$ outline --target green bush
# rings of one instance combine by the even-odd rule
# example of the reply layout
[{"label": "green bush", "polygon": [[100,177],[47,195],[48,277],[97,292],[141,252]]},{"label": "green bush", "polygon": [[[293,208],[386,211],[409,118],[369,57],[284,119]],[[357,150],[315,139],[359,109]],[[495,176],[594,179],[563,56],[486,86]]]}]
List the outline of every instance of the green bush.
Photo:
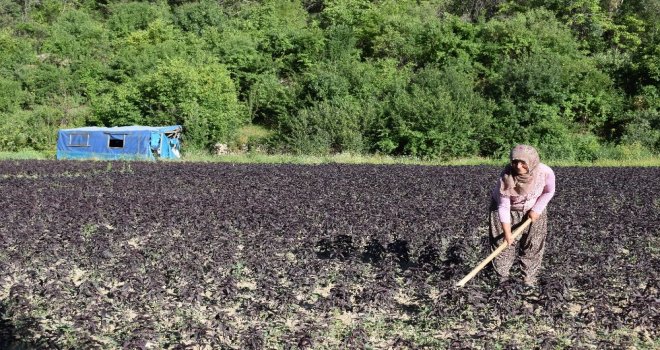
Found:
[{"label": "green bush", "polygon": [[89,120],[90,124],[101,125],[144,125],[145,123],[139,106],[139,102],[141,98],[141,92],[137,83],[130,81],[113,87],[108,91],[92,97],[91,102],[93,113]]},{"label": "green bush", "polygon": [[159,64],[163,61],[179,58],[197,62],[199,56],[206,56],[203,52],[201,41],[195,40],[163,19],[155,19],[147,25],[145,29],[138,30],[128,33],[125,37],[115,38],[112,44],[114,52],[109,59],[109,66],[113,67],[113,71],[109,79],[114,82],[121,82],[133,80],[143,75],[154,71]]},{"label": "green bush", "polygon": [[222,7],[218,6],[217,1],[205,0],[197,2],[185,3],[180,6],[174,8],[174,23],[184,31],[192,32],[198,35],[203,33],[204,30],[209,27],[221,27],[228,17],[224,14]]},{"label": "green bush", "polygon": [[275,129],[279,120],[288,116],[291,112],[295,110],[296,104],[297,87],[291,83],[287,83],[278,77],[272,72],[267,72],[262,74],[254,75],[253,80],[247,98],[247,102],[250,112],[252,122]]},{"label": "green bush", "polygon": [[565,123],[560,120],[554,119],[548,119],[534,126],[530,143],[538,145],[539,151],[550,159],[556,160],[579,161],[593,162],[599,158],[601,150],[600,142],[596,136],[588,132],[580,132],[572,131]]},{"label": "green bush", "polygon": [[105,55],[105,51],[109,49],[109,43],[108,34],[102,23],[96,20],[88,13],[80,10],[69,10],[62,13],[52,25],[50,29],[49,37],[45,39],[41,48],[42,52],[52,55],[51,59],[61,64],[75,64],[80,61],[86,59],[95,59],[97,54],[101,54]]},{"label": "green bush", "polygon": [[630,145],[637,144],[657,154],[660,154],[660,112],[656,109],[652,110],[647,110],[631,112],[628,117],[630,121],[626,125],[620,141],[625,145]]},{"label": "green bush", "polygon": [[0,113],[5,113],[12,112],[16,110],[20,107],[21,102],[25,100],[26,97],[23,91],[22,91],[20,82],[0,77]]},{"label": "green bush", "polygon": [[17,151],[28,147],[27,129],[24,115],[15,113],[10,114],[0,113],[0,150],[5,151]]},{"label": "green bush", "polygon": [[574,146],[575,160],[580,161],[585,161],[592,162],[598,160],[600,156],[602,149],[602,142],[599,138],[594,135],[588,133],[582,134],[573,134],[571,140]]},{"label": "green bush", "polygon": [[247,121],[246,110],[238,101],[235,87],[225,67],[217,63],[210,62],[203,65],[195,65],[187,63],[180,59],[174,59],[161,64],[155,72],[142,76],[139,80],[119,85],[111,92],[100,96],[94,101],[95,113],[103,125],[129,125],[133,124],[154,125],[180,124],[184,126],[184,140],[188,147],[201,148],[210,148],[217,142],[227,142],[236,130]]},{"label": "green bush", "polygon": [[[300,80],[292,83],[296,88],[292,91],[298,94],[298,111],[293,110],[285,114],[278,114],[277,129],[281,137],[277,143],[282,148],[290,148],[300,153],[305,149],[313,150],[314,154],[347,151],[358,153],[374,149],[374,145],[379,142],[383,132],[391,130],[383,114],[392,97],[399,91],[404,92],[411,75],[409,68],[398,68],[395,60],[382,60],[375,62],[362,62],[348,51],[337,55],[334,61],[320,64],[305,73]],[[296,142],[292,147],[286,142]],[[310,140],[307,135],[314,135]]]},{"label": "green bush", "polygon": [[2,28],[0,31],[0,71],[3,77],[9,77],[15,74],[17,69],[22,65],[34,63],[36,59],[36,55],[32,46],[29,41],[20,38],[11,30],[7,28]]},{"label": "green bush", "polygon": [[385,146],[391,148],[391,141],[398,145],[393,149],[394,153],[430,158],[474,156],[479,154],[481,143],[489,131],[492,105],[474,91],[474,83],[476,76],[469,66],[457,64],[441,68],[425,68],[414,77],[407,91],[392,96],[391,107],[385,113],[386,125],[390,126],[389,130],[380,130],[388,135],[388,142]]},{"label": "green bush", "polygon": [[57,131],[61,125],[61,122],[64,116],[62,111],[49,106],[39,106],[32,110],[19,111],[8,115],[0,115],[0,150],[5,151],[17,151],[25,149],[31,149],[40,151],[47,150],[51,150],[55,148],[57,136]]},{"label": "green bush", "polygon": [[280,133],[285,145],[285,150],[300,154],[311,154],[318,155],[344,152],[361,153],[365,151],[365,146],[360,118],[362,108],[359,100],[346,96],[318,102],[309,107],[304,108],[296,115],[280,120]]},{"label": "green bush", "polygon": [[600,153],[600,158],[605,159],[610,159],[620,161],[628,161],[643,160],[652,158],[654,155],[651,151],[638,142],[634,142],[629,144],[616,144],[618,145],[610,144],[604,145]]},{"label": "green bush", "polygon": [[114,2],[108,6],[109,16],[107,20],[107,26],[114,37],[121,37],[126,36],[136,31],[142,30],[146,30],[149,25],[154,21],[159,19],[168,23],[171,22],[171,13],[167,3],[162,1],[152,2],[139,2],[141,1],[125,2]]},{"label": "green bush", "polygon": [[[423,67],[430,63],[443,63],[445,57],[455,57],[462,48],[463,42],[459,36],[454,34],[452,26],[455,22],[446,18],[444,12],[446,1],[430,1],[400,0],[396,1],[388,0],[367,4],[363,1],[338,1],[332,8],[332,17],[327,18],[337,24],[344,24],[354,26],[358,39],[358,47],[362,50],[364,57],[380,59],[387,58],[395,59],[402,64],[410,64],[417,68]],[[356,6],[352,5],[357,2]]]}]

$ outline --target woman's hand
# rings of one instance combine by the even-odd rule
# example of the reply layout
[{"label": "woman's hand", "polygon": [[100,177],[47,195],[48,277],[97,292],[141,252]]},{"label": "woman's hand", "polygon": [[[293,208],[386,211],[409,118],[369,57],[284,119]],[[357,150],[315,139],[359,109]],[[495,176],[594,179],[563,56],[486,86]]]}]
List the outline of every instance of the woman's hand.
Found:
[{"label": "woman's hand", "polygon": [[513,245],[515,241],[514,240],[512,236],[511,232],[506,233],[505,231],[504,236],[504,238],[508,245]]},{"label": "woman's hand", "polygon": [[535,222],[540,216],[540,214],[532,210],[529,210],[527,216],[532,220],[530,221]]},{"label": "woman's hand", "polygon": [[514,244],[514,240],[512,236],[511,228],[511,224],[509,223],[502,223],[503,233],[505,241],[510,245]]}]

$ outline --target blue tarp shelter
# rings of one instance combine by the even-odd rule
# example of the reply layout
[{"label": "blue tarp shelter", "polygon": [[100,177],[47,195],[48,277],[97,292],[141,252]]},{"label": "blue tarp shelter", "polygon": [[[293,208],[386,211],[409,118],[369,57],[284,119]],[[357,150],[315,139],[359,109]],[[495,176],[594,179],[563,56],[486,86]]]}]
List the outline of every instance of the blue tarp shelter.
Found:
[{"label": "blue tarp shelter", "polygon": [[179,125],[159,127],[137,126],[108,127],[87,127],[72,129],[62,129],[58,131],[57,150],[56,159],[68,159],[131,160],[153,160],[157,158],[176,159],[180,157],[180,137],[182,129]]}]

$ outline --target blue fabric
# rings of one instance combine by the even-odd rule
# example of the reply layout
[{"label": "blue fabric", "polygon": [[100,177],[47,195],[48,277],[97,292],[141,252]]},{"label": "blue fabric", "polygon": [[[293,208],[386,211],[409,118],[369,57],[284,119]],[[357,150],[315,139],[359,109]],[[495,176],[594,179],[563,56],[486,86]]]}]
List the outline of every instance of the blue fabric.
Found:
[{"label": "blue fabric", "polygon": [[[176,125],[163,127],[129,126],[107,128],[99,127],[87,127],[72,129],[63,129],[58,132],[56,159],[75,159],[124,160],[155,160],[156,158],[175,159],[179,158],[180,144],[178,138],[182,126]],[[175,137],[168,137],[168,134],[175,134]]]}]

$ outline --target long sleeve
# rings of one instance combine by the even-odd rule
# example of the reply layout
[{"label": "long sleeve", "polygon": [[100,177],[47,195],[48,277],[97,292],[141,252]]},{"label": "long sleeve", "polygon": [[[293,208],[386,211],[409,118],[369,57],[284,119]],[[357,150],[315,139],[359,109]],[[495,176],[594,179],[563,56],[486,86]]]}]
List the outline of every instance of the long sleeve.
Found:
[{"label": "long sleeve", "polygon": [[543,212],[547,205],[553,197],[555,192],[555,176],[553,170],[547,167],[546,179],[542,194],[538,198],[532,209],[539,214]]},{"label": "long sleeve", "polygon": [[[511,197],[507,196],[497,193],[498,215],[501,223],[511,223],[511,212],[510,214],[511,206]],[[501,182],[501,178],[498,182],[496,189],[499,190]]]},{"label": "long sleeve", "polygon": [[510,197],[506,196],[500,196],[499,198],[498,211],[498,215],[501,223],[510,223],[511,221],[511,212],[510,214],[511,201]]},{"label": "long sleeve", "polygon": [[540,170],[545,181],[539,184],[529,196],[522,196],[512,197],[499,194],[499,190],[501,183],[501,179],[498,179],[497,185],[493,190],[493,199],[497,201],[498,215],[501,223],[511,223],[511,210],[527,210],[531,209],[538,213],[542,213],[554,195],[555,191],[555,176],[553,170],[545,164],[539,164]]}]

